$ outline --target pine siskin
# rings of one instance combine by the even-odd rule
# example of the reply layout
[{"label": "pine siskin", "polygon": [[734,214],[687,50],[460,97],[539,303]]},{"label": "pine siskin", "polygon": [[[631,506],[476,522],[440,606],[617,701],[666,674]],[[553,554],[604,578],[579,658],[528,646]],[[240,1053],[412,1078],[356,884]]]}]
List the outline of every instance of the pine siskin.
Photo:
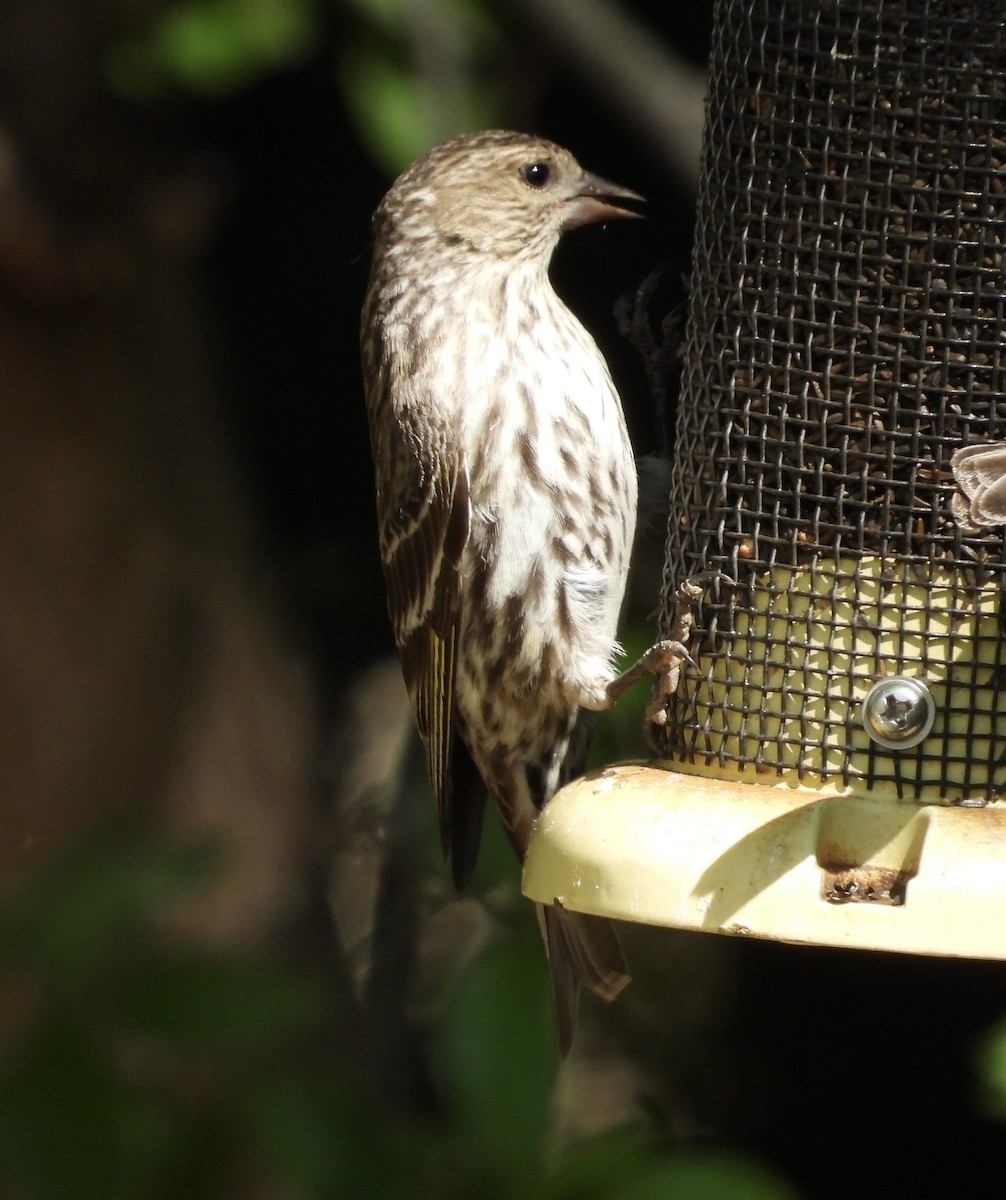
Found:
[{"label": "pine siskin", "polygon": [[[547,269],[562,232],[573,227],[635,213],[622,204],[641,197],[584,171],[569,152],[549,142],[510,132],[493,131],[461,136],[428,151],[396,180],[375,213],[373,262],[362,322],[362,358],[376,481],[381,550],[393,627],[438,806],[442,843],[459,890],[472,877],[487,790],[496,801],[511,843],[522,861],[537,814],[559,785],[582,768],[585,710],[602,710],[642,674],[669,670],[685,653],[676,643],[661,643],[619,677],[611,665],[636,516],[636,471],[619,400],[604,360],[593,340],[553,291]],[[611,923],[550,904],[541,913],[564,1053],[571,1043],[579,984],[612,1000],[630,979]]]}]

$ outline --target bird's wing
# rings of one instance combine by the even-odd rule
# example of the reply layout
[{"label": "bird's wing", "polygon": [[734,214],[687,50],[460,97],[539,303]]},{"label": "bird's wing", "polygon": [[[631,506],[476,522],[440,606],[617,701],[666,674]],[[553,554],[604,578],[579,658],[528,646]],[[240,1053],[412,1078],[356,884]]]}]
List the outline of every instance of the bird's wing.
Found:
[{"label": "bird's wing", "polygon": [[468,473],[461,447],[445,421],[438,421],[436,405],[410,404],[383,427],[379,457],[384,469],[377,499],[381,549],[391,619],[407,687],[427,756],[430,779],[436,801],[444,853],[452,852],[452,827],[458,820],[452,812],[452,780],[458,755],[467,752],[455,744],[454,689],[462,597],[461,561],[469,533]]}]

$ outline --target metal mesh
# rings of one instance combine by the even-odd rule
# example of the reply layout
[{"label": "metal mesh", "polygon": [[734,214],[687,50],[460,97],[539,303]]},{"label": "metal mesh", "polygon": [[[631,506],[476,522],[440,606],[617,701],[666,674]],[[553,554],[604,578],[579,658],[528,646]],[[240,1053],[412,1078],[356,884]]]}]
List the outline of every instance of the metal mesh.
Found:
[{"label": "metal mesh", "polygon": [[[705,148],[671,502],[663,629],[666,637],[676,624],[676,589],[687,578],[716,569],[732,579],[709,588],[697,613],[690,647],[699,665],[683,671],[666,727],[652,732],[664,756],[717,768],[894,785],[902,796],[985,799],[1006,785],[1006,678],[1001,636],[1004,543],[998,534],[966,538],[950,516],[950,454],[963,443],[1006,437],[1006,275],[1006,5],[948,0],[720,0],[717,6]],[[859,702],[874,680],[896,672],[925,678],[937,702],[936,725],[920,746],[893,754],[870,742],[859,719]]]}]

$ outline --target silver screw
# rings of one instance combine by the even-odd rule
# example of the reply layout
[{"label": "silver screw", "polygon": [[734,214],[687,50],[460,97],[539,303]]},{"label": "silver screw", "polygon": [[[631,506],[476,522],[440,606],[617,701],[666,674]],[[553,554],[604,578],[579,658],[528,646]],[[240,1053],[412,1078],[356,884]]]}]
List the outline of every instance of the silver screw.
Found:
[{"label": "silver screw", "polygon": [[891,750],[903,750],[913,747],[922,741],[930,731],[935,720],[936,706],[928,687],[918,679],[906,676],[894,676],[883,679],[872,686],[862,702],[862,722],[869,736],[879,745]]}]

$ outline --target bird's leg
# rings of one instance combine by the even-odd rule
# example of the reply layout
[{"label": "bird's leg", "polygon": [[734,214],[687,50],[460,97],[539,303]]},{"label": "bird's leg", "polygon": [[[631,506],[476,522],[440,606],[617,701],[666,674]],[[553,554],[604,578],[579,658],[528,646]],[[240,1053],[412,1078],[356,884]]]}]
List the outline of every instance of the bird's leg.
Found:
[{"label": "bird's leg", "polygon": [[728,575],[717,571],[709,571],[689,578],[678,587],[674,613],[675,618],[670,637],[653,645],[633,664],[610,682],[607,689],[608,705],[612,704],[633,684],[646,675],[656,676],[653,693],[646,707],[647,723],[666,724],[666,703],[677,689],[682,661],[697,666],[687,649],[691,634],[696,606],[709,584],[720,581],[733,582]]},{"label": "bird's leg", "polygon": [[664,706],[677,687],[682,661],[696,665],[682,641],[673,639],[667,639],[654,644],[631,666],[617,676],[607,686],[607,701],[609,705],[615,703],[627,688],[646,675],[656,675],[654,693],[647,705],[646,716],[647,721],[658,719],[653,710]]}]

